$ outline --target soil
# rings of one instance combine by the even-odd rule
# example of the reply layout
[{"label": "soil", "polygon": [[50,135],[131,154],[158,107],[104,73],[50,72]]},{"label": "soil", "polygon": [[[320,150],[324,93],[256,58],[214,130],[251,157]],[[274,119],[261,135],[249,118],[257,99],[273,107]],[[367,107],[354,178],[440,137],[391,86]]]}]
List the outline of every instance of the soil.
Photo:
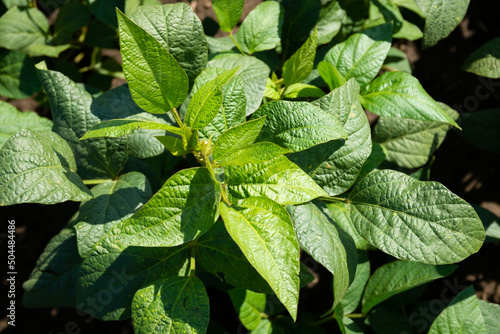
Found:
[{"label": "soil", "polygon": [[[459,27],[447,38],[434,47],[421,51],[420,42],[395,41],[395,45],[407,53],[416,76],[432,97],[466,113],[500,106],[500,80],[489,81],[493,88],[489,97],[482,100],[475,97],[477,86],[482,85],[477,76],[460,70],[462,63],[469,54],[487,41],[500,35],[500,2],[493,0],[472,0],[466,17]],[[73,309],[62,308],[40,309],[27,309],[22,307],[22,282],[27,279],[38,257],[51,237],[56,235],[78,208],[77,203],[63,203],[48,207],[36,204],[18,205],[0,209],[0,218],[4,221],[12,219],[16,220],[17,256],[18,271],[16,285],[17,298],[16,327],[7,327],[7,319],[0,315],[0,333],[118,333],[122,334],[133,333],[131,321],[103,322],[78,313]],[[497,156],[475,148],[463,140],[456,131],[451,131],[441,148],[436,153],[431,178],[442,183],[452,191],[469,202],[479,204],[500,216],[500,160]],[[447,279],[462,288],[473,283],[479,299],[500,303],[500,242],[487,244],[476,254],[463,261],[458,269]],[[331,276],[311,259],[306,260],[317,279],[307,287],[301,298],[299,313],[306,310],[316,315],[324,312],[331,306],[331,300],[325,297],[325,291],[331,291]],[[227,295],[214,288],[208,287],[215,324],[211,332],[215,334],[243,333],[236,314]],[[223,36],[218,30],[210,0],[197,0],[195,9],[208,33],[215,36]],[[30,98],[10,102],[21,110],[35,110],[42,115],[50,117],[49,109]],[[443,291],[443,279],[429,284],[425,294],[432,298]],[[388,256],[379,253],[369,255],[375,267],[393,259]],[[244,16],[261,1],[257,0],[246,0]],[[6,296],[7,278],[3,273],[0,294]],[[329,332],[337,332],[337,326],[332,322],[324,327]],[[110,49],[106,55],[119,60],[119,53]],[[0,308],[5,311],[7,299],[2,297]],[[3,260],[1,264],[2,273],[7,272]],[[176,0],[163,0],[165,4]],[[113,86],[118,85],[121,81],[114,81]],[[5,226],[2,221],[2,233]]]}]

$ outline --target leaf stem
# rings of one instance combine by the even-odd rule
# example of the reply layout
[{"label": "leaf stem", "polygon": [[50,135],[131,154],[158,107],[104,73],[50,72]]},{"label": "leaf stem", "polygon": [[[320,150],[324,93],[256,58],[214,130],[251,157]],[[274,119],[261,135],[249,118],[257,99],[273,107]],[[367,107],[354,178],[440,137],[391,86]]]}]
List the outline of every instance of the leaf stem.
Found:
[{"label": "leaf stem", "polygon": [[196,253],[196,243],[195,243],[191,245],[190,264],[189,276],[193,276],[195,275],[196,263],[195,259]]},{"label": "leaf stem", "polygon": [[349,200],[347,198],[337,197],[319,197],[318,199],[322,201],[331,202],[339,202],[349,203]]},{"label": "leaf stem", "polygon": [[177,111],[176,108],[172,108],[172,110],[171,111],[178,125],[181,129],[183,128],[183,124]]},{"label": "leaf stem", "polygon": [[84,185],[94,185],[101,184],[105,182],[109,181],[109,179],[93,179],[89,180],[83,180]]},{"label": "leaf stem", "polygon": [[319,320],[315,321],[311,323],[311,327],[314,327],[319,326],[330,321],[335,319],[335,318],[334,314],[331,314],[330,316],[323,318]]},{"label": "leaf stem", "polygon": [[246,56],[246,53],[244,52],[239,44],[232,33],[233,32],[229,32],[229,35],[233,42],[241,53]]},{"label": "leaf stem", "polygon": [[360,313],[350,313],[352,314],[348,314],[344,315],[345,317],[352,318],[364,318],[365,316],[364,314]]}]

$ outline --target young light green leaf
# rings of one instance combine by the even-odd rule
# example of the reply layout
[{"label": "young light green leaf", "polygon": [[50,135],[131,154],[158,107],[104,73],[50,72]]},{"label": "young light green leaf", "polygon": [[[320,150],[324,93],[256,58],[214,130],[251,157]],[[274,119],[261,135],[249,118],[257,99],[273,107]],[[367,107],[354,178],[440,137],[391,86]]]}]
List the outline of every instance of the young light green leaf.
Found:
[{"label": "young light green leaf", "polygon": [[484,241],[485,235],[484,229],[473,208],[466,202],[451,192],[439,183],[418,181],[402,173],[390,170],[383,170],[370,173],[356,185],[349,197],[351,205],[351,218],[358,233],[371,244],[396,258],[432,264],[446,264],[458,262],[478,251]]},{"label": "young light green leaf", "polygon": [[342,86],[346,83],[346,80],[340,72],[330,63],[325,61],[321,61],[317,67],[319,73],[321,77],[327,84],[331,91]]},{"label": "young light green leaf", "polygon": [[23,305],[28,308],[65,307],[76,308],[76,301],[75,288],[77,276],[82,260],[78,253],[76,236],[72,227],[64,229],[57,235],[52,238],[44,249],[28,279],[23,284],[24,293],[23,296]]},{"label": "young light green leaf", "polygon": [[359,87],[355,79],[350,79],[347,84],[333,91],[326,96],[313,102],[313,103],[339,122],[347,134],[348,140],[339,140],[318,145],[302,152],[296,153],[289,156],[291,161],[295,163],[305,171],[319,185],[331,196],[335,196],[345,192],[354,184],[363,164],[370,154],[371,150],[371,140],[370,127],[364,111],[358,101]]},{"label": "young light green leaf", "polygon": [[[187,244],[174,247],[129,247],[120,242],[119,238],[113,236],[103,238],[95,247],[90,257],[86,258],[82,264],[79,271],[76,291],[77,299],[77,308],[101,320],[123,320],[131,317],[131,308],[134,295],[138,290],[154,281],[172,276],[185,275],[189,248]],[[96,300],[106,300],[106,303],[96,303]],[[123,223],[118,224],[115,228]]]},{"label": "young light green leaf", "polygon": [[414,0],[425,14],[425,24],[423,42],[423,47],[426,48],[430,47],[438,43],[438,41],[448,36],[463,19],[467,11],[470,0]]},{"label": "young light green leaf", "polygon": [[74,33],[86,25],[90,19],[91,14],[89,7],[75,0],[69,0],[60,9],[54,23],[54,31],[53,42],[56,44],[60,44],[69,43]]},{"label": "young light green leaf", "polygon": [[456,296],[451,303],[445,308],[433,322],[429,331],[429,334],[452,333],[459,332],[463,334],[488,334],[488,329],[483,316],[479,302],[474,290],[473,286],[470,286]]},{"label": "young light green leaf", "polygon": [[182,3],[153,6],[141,6],[131,14],[131,19],[159,42],[176,60],[180,66],[186,73],[189,78],[190,88],[196,77],[206,68],[208,57],[207,42],[201,21],[188,4]]},{"label": "young light green leaf", "polygon": [[213,224],[218,216],[218,205],[221,194],[220,186],[214,180],[207,168],[192,168],[182,170],[172,176],[154,196],[135,214],[124,222],[123,226],[116,230],[115,234],[120,234],[122,242],[129,245],[149,247],[156,246],[171,247],[188,242],[205,233]]},{"label": "young light green leaf", "polygon": [[221,134],[215,145],[213,153],[213,162],[226,161],[231,158],[231,155],[253,143],[258,136],[265,121],[265,116],[258,119],[249,121],[237,126],[231,128]]},{"label": "young light green leaf", "polygon": [[0,96],[17,99],[25,98],[30,96],[41,88],[33,62],[26,54],[20,51],[11,51],[2,49],[0,52]]},{"label": "young light green leaf", "polygon": [[238,314],[240,320],[243,325],[249,330],[253,330],[257,328],[262,318],[261,316],[265,314],[266,302],[266,295],[261,293],[257,293],[252,291],[241,288],[237,288],[231,290],[228,292],[232,302]]},{"label": "young light green leaf", "polygon": [[424,121],[446,122],[458,128],[457,124],[423,88],[418,80],[410,74],[405,72],[386,72],[369,84],[363,92],[361,102],[363,106],[370,111],[380,116],[387,117],[396,117],[414,119]]},{"label": "young light green leaf", "polygon": [[325,205],[320,202],[312,202],[296,206],[295,205],[292,216],[295,230],[300,244],[302,248],[334,275],[334,282],[333,286],[334,294],[334,301],[333,308],[341,301],[349,286],[353,280],[356,269],[357,257],[357,251],[353,240],[344,232],[337,227],[335,223],[326,216],[323,211],[327,210]]},{"label": "young light green leaf", "polygon": [[358,262],[356,266],[355,277],[348,289],[345,293],[341,301],[341,304],[343,307],[344,314],[349,314],[355,311],[360,303],[362,295],[368,280],[370,276],[370,264],[367,252],[362,251],[358,253]]},{"label": "young light green leaf", "polygon": [[50,131],[52,127],[52,121],[47,118],[40,116],[34,112],[28,111],[22,112],[18,110],[10,104],[0,100],[0,149],[9,138],[23,128],[34,130],[43,130]]},{"label": "young light green leaf", "polygon": [[137,334],[149,334],[156,333],[160,334],[189,333],[205,333],[207,329],[210,318],[210,308],[208,296],[202,282],[195,276],[187,277],[169,277],[154,282],[147,286],[142,288],[136,293],[132,302],[132,314],[134,329]]},{"label": "young light green leaf", "polygon": [[[442,143],[448,131],[451,127],[448,123],[421,121],[417,120],[380,117],[375,127],[373,134],[373,141],[380,143],[387,149],[387,160],[393,162],[402,167],[409,168],[417,168],[425,164]],[[451,119],[458,119],[458,113],[447,106]]]},{"label": "young light green leaf", "polygon": [[243,252],[248,260],[268,283],[289,312],[294,320],[296,320],[299,289],[299,273],[300,269],[299,254],[299,248],[291,220],[286,210],[279,204],[267,198],[259,197],[249,197],[236,203],[229,207],[222,203],[220,208],[222,217],[228,232]]},{"label": "young light green leaf", "polygon": [[363,297],[363,305],[362,310],[363,314],[367,314],[373,307],[392,296],[415,287],[449,275],[458,267],[455,265],[437,266],[428,264],[398,260],[382,266],[377,269],[370,278],[367,284]]},{"label": "young light green leaf", "polygon": [[236,54],[215,56],[207,65],[208,68],[219,67],[229,70],[241,65],[241,68],[235,73],[241,77],[246,98],[246,114],[247,116],[251,114],[260,106],[265,89],[267,77],[269,76],[270,70],[269,66],[255,57],[245,56]]},{"label": "young light green leaf", "polygon": [[180,138],[169,136],[157,136],[156,138],[165,146],[168,151],[172,153],[172,155],[177,156],[181,156],[186,154],[189,153],[189,150],[185,148],[184,142],[182,138]]},{"label": "young light green leaf", "polygon": [[231,32],[238,22],[241,17],[243,10],[244,0],[212,0],[212,6],[218,19],[221,30],[227,32]]},{"label": "young light green leaf", "polygon": [[196,244],[196,262],[205,270],[234,286],[247,289],[261,293],[272,294],[272,290],[266,282],[249,262],[238,246],[228,233],[222,221],[217,221],[212,228],[199,239]]},{"label": "young light green leaf", "polygon": [[120,42],[123,64],[123,70],[128,82],[133,99],[142,109],[154,113],[164,113],[179,106],[188,95],[189,81],[186,73],[171,54],[167,51],[163,45],[150,35],[142,28],[128,18],[121,12],[117,11],[119,26]]},{"label": "young light green leaf", "polygon": [[0,150],[0,206],[27,203],[54,204],[69,200],[74,201],[82,201],[92,198],[90,192],[76,173],[76,163],[70,147],[63,139],[53,132],[22,129],[8,140]]},{"label": "young light green leaf", "polygon": [[314,60],[316,55],[317,41],[317,31],[315,28],[313,32],[307,40],[284,64],[282,69],[284,82],[286,86],[301,82],[309,76],[313,68]]},{"label": "young light green leaf", "polygon": [[253,114],[252,118],[267,116],[264,124],[257,141],[267,141],[276,143],[280,146],[291,150],[295,152],[302,151],[319,144],[338,139],[348,137],[342,126],[334,116],[311,104],[306,102],[275,101],[264,105]]},{"label": "young light green leaf", "polygon": [[332,202],[325,203],[328,209],[328,211],[323,212],[330,217],[336,224],[339,227],[345,232],[350,235],[352,239],[353,239],[357,249],[362,250],[369,250],[374,248],[368,242],[361,237],[354,227],[353,223],[350,217],[350,205],[340,201],[336,201]]},{"label": "young light green leaf", "polygon": [[271,78],[267,78],[266,84],[266,88],[264,94],[264,96],[270,99],[277,100],[279,100],[281,97],[277,85],[273,82]]},{"label": "young light green leaf", "polygon": [[[217,114],[210,124],[199,130],[200,137],[208,139],[211,137],[214,143],[223,132],[232,127],[240,124],[246,122],[246,100],[243,82],[239,75],[235,75],[221,88],[223,99],[222,106]],[[207,68],[197,77],[190,94],[181,107],[180,110],[181,118],[185,113],[193,95],[205,84],[214,79],[225,71],[223,68]]]},{"label": "young light green leaf", "polygon": [[91,254],[93,248],[99,241],[114,226],[118,223],[130,217],[134,212],[151,198],[152,194],[151,188],[149,182],[143,174],[136,172],[131,172],[120,176],[117,180],[109,180],[90,189],[94,198],[84,202],[80,206],[79,213],[75,227],[77,233],[78,247],[78,251],[83,259],[87,257]]},{"label": "young light green leaf", "polygon": [[325,94],[323,90],[315,86],[307,84],[301,83],[296,83],[287,87],[284,93],[284,97],[289,99],[302,98],[316,98],[323,97]]},{"label": "young light green leaf", "polygon": [[184,120],[185,124],[192,129],[200,129],[210,124],[217,114],[223,103],[223,97],[221,89],[235,74],[241,67],[236,67],[236,68],[226,71],[220,74],[214,79],[200,87],[194,94],[189,103]]},{"label": "young light green leaf", "polygon": [[225,168],[224,180],[227,187],[229,197],[231,201],[252,196],[265,196],[283,205],[304,203],[320,196],[326,196],[325,192],[308,176],[303,171],[284,156],[280,156],[272,160],[259,164],[249,164],[242,166],[229,166]]},{"label": "young light green leaf", "polygon": [[482,315],[484,319],[488,334],[494,334],[500,327],[500,305],[492,303],[487,302],[482,300],[478,300]]},{"label": "young light green leaf", "polygon": [[500,37],[491,40],[486,43],[467,57],[462,67],[463,70],[482,76],[496,79],[500,78]]},{"label": "young light green leaf", "polygon": [[247,53],[252,54],[258,51],[262,51],[274,48],[279,43],[281,35],[281,28],[283,24],[283,10],[279,2],[269,1],[260,4],[250,12],[241,25],[238,31],[237,39],[242,49]]},{"label": "young light green leaf", "polygon": [[391,45],[392,33],[392,28],[391,24],[383,24],[367,30],[362,33],[354,34],[345,41],[334,46],[325,56],[325,60],[334,66],[345,79],[355,78],[362,88],[368,84],[378,73],[389,50]]},{"label": "young light green leaf", "polygon": [[93,106],[97,105],[90,94],[82,89],[67,77],[56,71],[38,70],[39,76],[50,103],[52,116],[54,121],[53,130],[68,142],[74,154],[78,169],[78,174],[84,179],[109,178],[116,177],[124,166],[128,158],[127,149],[128,143],[127,138],[95,138],[82,141],[78,140],[90,129],[100,121]]},{"label": "young light green leaf", "polygon": [[257,164],[272,160],[280,156],[292,152],[289,150],[281,147],[273,143],[267,142],[261,142],[257,143],[254,143],[227,156],[218,160],[217,164],[221,166],[242,166],[250,163]]},{"label": "young light green leaf", "polygon": [[100,122],[85,134],[80,140],[99,137],[110,137],[114,138],[124,136],[132,133],[140,129],[163,130],[171,132],[180,135],[182,134],[181,129],[164,123],[149,122],[141,119],[134,119],[134,117],[130,117],[125,119],[119,119]]}]

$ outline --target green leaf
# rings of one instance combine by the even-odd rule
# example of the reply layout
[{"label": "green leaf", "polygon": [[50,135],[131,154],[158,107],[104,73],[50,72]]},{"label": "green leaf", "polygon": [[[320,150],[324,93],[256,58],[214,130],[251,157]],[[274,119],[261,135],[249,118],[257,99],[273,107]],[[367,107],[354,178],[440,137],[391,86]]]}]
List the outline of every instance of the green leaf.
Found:
[{"label": "green leaf", "polygon": [[321,264],[334,275],[333,292],[334,290],[334,301],[333,308],[341,301],[354,277],[357,260],[357,254],[354,242],[346,233],[339,229],[336,225],[323,211],[328,209],[322,202],[312,202],[300,205],[294,207],[293,218],[294,226],[299,242],[303,249],[309,253],[315,260]]},{"label": "green leaf", "polygon": [[[406,119],[380,117],[375,127],[373,134],[373,141],[380,143],[387,149],[387,160],[395,163],[399,166],[407,168],[417,168],[425,164],[442,143],[448,131],[451,127],[448,123],[434,122]],[[450,118],[457,119],[459,115],[456,111],[448,107]]]},{"label": "green leaf", "polygon": [[491,238],[496,239],[500,239],[500,220],[495,214],[488,210],[475,204],[472,205],[482,222],[486,232],[487,237],[485,241],[486,242],[492,241]]},{"label": "green leaf", "polygon": [[189,85],[188,76],[172,55],[167,51],[163,45],[150,35],[142,28],[129,19],[122,13],[117,11],[119,24],[120,42],[124,74],[127,79],[133,99],[139,106],[149,112],[156,113],[164,113],[179,106],[187,96]]},{"label": "green leaf", "polygon": [[91,14],[89,7],[75,0],[69,0],[60,9],[54,24],[54,44],[60,44],[69,43],[74,33],[86,25],[90,19]]},{"label": "green leaf", "polygon": [[181,156],[189,153],[190,151],[184,147],[184,142],[182,138],[178,138],[170,136],[159,136],[157,137],[156,137],[167,149],[170,152],[175,156]]},{"label": "green leaf", "polygon": [[402,314],[395,309],[389,310],[382,308],[376,308],[368,317],[367,321],[372,329],[377,333],[391,334],[412,333],[413,331],[413,327],[410,321]]},{"label": "green leaf", "polygon": [[52,238],[44,249],[28,279],[23,284],[24,293],[23,296],[23,305],[28,308],[67,307],[76,307],[76,301],[75,288],[78,271],[82,260],[78,254],[76,236],[72,227],[64,229],[57,235]]},{"label": "green leaf", "polygon": [[144,29],[147,33],[155,38],[176,60],[180,66],[188,75],[190,88],[196,77],[206,68],[208,55],[207,42],[204,33],[201,21],[188,4],[184,3],[177,3],[158,6],[146,6],[140,7],[132,13],[131,18],[135,23]]},{"label": "green leaf", "polygon": [[79,272],[76,291],[77,299],[77,308],[101,320],[121,320],[130,318],[132,302],[135,292],[157,280],[171,276],[183,275],[186,270],[186,265],[189,252],[188,244],[169,248],[159,247],[128,247],[122,243],[115,237],[106,237],[97,244],[90,257],[86,258],[82,264]]},{"label": "green leaf", "polygon": [[233,54],[231,55],[222,55],[214,57],[207,65],[208,68],[219,67],[229,70],[241,65],[241,68],[236,73],[242,80],[244,90],[246,98],[246,114],[247,116],[253,113],[261,104],[266,85],[267,78],[270,72],[270,68],[265,63],[254,57]]},{"label": "green leaf", "polygon": [[482,244],[485,237],[485,233],[482,225],[473,208],[466,202],[452,193],[439,183],[418,181],[402,173],[390,170],[384,170],[370,173],[356,185],[349,197],[351,205],[351,218],[358,233],[371,244],[385,252],[397,258],[432,264],[446,264],[458,262],[478,251]]},{"label": "green leaf", "polygon": [[53,131],[59,134],[70,146],[74,154],[78,169],[78,174],[84,179],[109,178],[117,176],[125,164],[128,158],[127,151],[127,138],[97,138],[84,141],[78,140],[90,129],[100,121],[99,117],[95,115],[92,106],[94,101],[91,95],[82,89],[68,78],[59,72],[38,70],[40,80],[49,100],[54,123]]},{"label": "green leaf", "polygon": [[363,165],[359,174],[357,180],[358,181],[362,180],[367,174],[377,169],[382,162],[387,158],[388,153],[386,148],[382,145],[373,141],[372,146],[372,151],[370,155]]},{"label": "green leaf", "polygon": [[118,26],[117,18],[116,13],[116,8],[123,12],[125,5],[125,0],[89,0],[88,2],[91,10],[95,17],[111,26],[116,27]]},{"label": "green leaf", "polygon": [[392,0],[394,4],[398,6],[399,7],[405,8],[411,11],[412,11],[422,17],[425,17],[424,13],[422,11],[415,0]]},{"label": "green leaf", "polygon": [[9,103],[0,100],[0,148],[7,142],[8,138],[24,128],[35,130],[43,130],[50,131],[52,127],[52,122],[47,118],[40,116],[34,112],[30,111],[21,112]]},{"label": "green leaf", "polygon": [[[199,130],[200,137],[208,139],[211,137],[212,141],[216,141],[223,132],[232,127],[245,122],[246,118],[246,100],[243,82],[239,75],[234,75],[225,85],[221,87],[222,95],[223,99],[222,106],[217,114],[210,124]],[[193,95],[205,84],[214,79],[225,70],[221,68],[210,68],[205,70],[197,77],[190,94],[181,107],[180,112],[182,117],[185,113],[188,105]]]},{"label": "green leaf", "polygon": [[132,313],[134,329],[137,334],[150,333],[205,333],[207,329],[210,318],[210,308],[208,296],[202,282],[195,276],[188,277],[172,277],[166,278],[156,281],[141,289],[136,293],[132,302]]},{"label": "green leaf", "polygon": [[373,307],[392,296],[415,287],[449,275],[458,267],[455,265],[437,266],[428,264],[398,260],[382,266],[377,269],[370,278],[366,286],[363,298],[363,305],[362,310],[363,314],[367,314]]},{"label": "green leaf", "polygon": [[266,84],[266,88],[264,94],[265,97],[270,99],[277,100],[281,99],[281,94],[280,96],[279,90],[277,86],[272,80],[271,78],[267,78]]},{"label": "green leaf", "polygon": [[311,35],[303,45],[284,63],[282,71],[283,71],[283,77],[285,85],[288,86],[302,81],[308,77],[311,73],[313,68],[314,61],[316,53],[317,44],[317,30],[315,29]]},{"label": "green leaf", "polygon": [[238,314],[240,320],[243,325],[249,330],[253,330],[257,328],[261,320],[261,314],[265,314],[266,302],[266,295],[261,293],[257,293],[252,291],[241,288],[237,288],[231,290],[228,292],[232,302]]},{"label": "green leaf", "polygon": [[298,98],[310,98],[308,97],[316,98],[323,97],[325,94],[322,89],[312,85],[301,83],[296,83],[287,87],[284,94],[285,98],[293,99]]},{"label": "green leaf", "polygon": [[500,78],[500,38],[494,38],[483,45],[467,57],[462,67],[463,70],[482,76],[490,78]]},{"label": "green leaf", "polygon": [[228,156],[224,159],[220,159],[216,162],[221,166],[240,166],[245,165],[250,163],[257,164],[272,160],[280,156],[292,152],[289,150],[281,147],[273,143],[267,142],[260,142],[252,144],[245,148],[239,150]]},{"label": "green leaf", "polygon": [[28,97],[40,90],[40,82],[37,76],[33,61],[24,53],[20,51],[16,51],[0,50],[0,95],[8,98],[19,99]]},{"label": "green leaf", "polygon": [[212,5],[220,25],[221,30],[227,32],[231,32],[238,22],[241,17],[243,10],[244,0],[213,0]]},{"label": "green leaf", "polygon": [[231,159],[231,155],[253,143],[258,136],[265,121],[265,117],[261,117],[261,118],[243,123],[243,124],[233,127],[222,133],[218,140],[216,141],[213,152],[213,161],[218,162],[219,160],[224,161]]},{"label": "green leaf", "polygon": [[333,91],[324,97],[312,103],[317,106],[337,120],[347,134],[347,140],[339,140],[318,145],[305,151],[290,155],[290,160],[298,165],[319,185],[332,197],[343,193],[353,185],[364,163],[371,151],[371,140],[370,127],[364,111],[358,101],[359,91],[359,86],[353,78],[347,84]]},{"label": "green leaf", "polygon": [[143,174],[136,172],[131,172],[120,176],[117,180],[109,180],[92,188],[91,192],[94,198],[84,202],[80,206],[79,213],[75,227],[77,232],[78,246],[78,250],[82,258],[88,257],[91,253],[93,248],[99,241],[114,226],[118,223],[130,217],[134,212],[151,198],[152,194],[151,188],[147,179]]},{"label": "green leaf", "polygon": [[451,303],[445,308],[433,322],[428,334],[453,333],[459,332],[463,334],[484,334],[488,333],[488,329],[481,311],[479,301],[475,293],[473,286],[470,286],[456,296]]},{"label": "green leaf", "polygon": [[260,164],[249,164],[242,166],[229,166],[225,168],[224,180],[227,187],[229,197],[231,201],[252,196],[264,196],[283,205],[304,203],[318,197],[327,195],[322,189],[298,167],[285,157],[280,155],[280,157]]},{"label": "green leaf", "polygon": [[268,319],[262,319],[257,328],[256,328],[250,333],[255,334],[284,334],[284,332],[281,328],[276,321],[272,321]]},{"label": "green leaf", "polygon": [[418,80],[409,73],[401,72],[386,72],[377,78],[365,88],[362,94],[361,104],[370,111],[380,116],[387,117],[396,117],[413,119],[425,121],[445,122],[459,128],[455,121],[445,112],[433,98],[429,96],[423,88]]},{"label": "green leaf", "polygon": [[161,5],[161,1],[157,0],[127,0],[125,3],[125,14],[128,16],[132,15],[135,10],[137,10],[138,7],[142,6],[146,6]]},{"label": "green leaf", "polygon": [[358,262],[356,266],[355,277],[348,289],[345,293],[341,301],[341,305],[343,306],[343,310],[344,314],[349,314],[355,311],[358,307],[361,301],[362,295],[368,280],[370,276],[370,264],[369,259],[366,252],[358,252]]},{"label": "green leaf", "polygon": [[340,72],[330,63],[325,61],[321,61],[317,67],[319,73],[321,77],[327,84],[331,91],[344,85],[346,82],[346,80]]},{"label": "green leaf", "polygon": [[339,227],[345,232],[350,235],[352,239],[353,239],[357,249],[362,250],[369,250],[373,248],[367,241],[362,238],[356,230],[350,217],[350,205],[339,201],[325,203],[329,211],[323,213],[328,215],[336,224]]},{"label": "green leaf", "polygon": [[411,74],[412,70],[411,65],[407,57],[405,52],[393,47],[391,47],[384,62],[384,67],[390,70],[394,70],[406,72]]},{"label": "green leaf", "polygon": [[393,38],[402,38],[407,39],[411,41],[414,41],[422,38],[423,37],[423,33],[418,26],[408,21],[404,20],[403,20],[401,29],[396,33],[393,34]]},{"label": "green leaf", "polygon": [[161,189],[135,214],[124,222],[123,226],[115,231],[121,236],[121,241],[129,245],[150,247],[155,246],[171,247],[188,242],[198,237],[210,229],[218,216],[218,205],[221,194],[220,186],[214,181],[207,168],[191,168],[180,171],[167,180]]},{"label": "green leaf", "polygon": [[381,12],[386,22],[392,22],[394,31],[395,33],[401,31],[403,24],[403,17],[398,7],[394,4],[393,0],[374,0],[373,2],[378,8]]},{"label": "green leaf", "polygon": [[317,30],[318,34],[318,45],[328,44],[338,33],[341,30],[342,24],[346,16],[346,12],[343,10],[338,1],[332,1],[321,7],[318,21],[316,25]]},{"label": "green leaf", "polygon": [[240,68],[238,67],[219,74],[216,78],[201,86],[194,94],[189,103],[184,120],[185,124],[192,129],[200,129],[211,123],[216,116],[223,103],[223,95],[221,89],[235,74]]},{"label": "green leaf", "polygon": [[494,334],[500,327],[500,305],[486,302],[482,300],[478,300],[480,309],[485,322],[486,328],[488,334]]},{"label": "green leaf", "polygon": [[217,221],[211,229],[198,239],[196,246],[196,263],[200,265],[203,269],[209,272],[233,286],[243,288],[262,293],[272,294],[272,290],[266,282],[249,262],[238,246],[228,233],[222,221]]},{"label": "green leaf", "polygon": [[228,232],[238,245],[249,261],[259,273],[269,284],[280,300],[285,306],[294,320],[296,320],[299,289],[299,273],[300,269],[299,254],[299,248],[291,220],[286,210],[277,203],[267,198],[259,197],[251,197],[240,201],[234,205],[229,207],[222,203],[220,208],[222,217]]},{"label": "green leaf", "polygon": [[347,135],[341,125],[335,117],[312,104],[305,102],[275,101],[264,105],[253,114],[252,118],[267,116],[264,124],[257,141],[269,141],[296,152],[305,150],[316,145],[340,138],[345,138]]},{"label": "green leaf", "polygon": [[258,51],[262,51],[272,49],[279,43],[281,36],[281,28],[283,24],[283,9],[279,3],[272,1],[268,1],[260,4],[249,13],[241,25],[238,31],[237,39],[242,49],[247,53],[252,54]]},{"label": "green leaf", "polygon": [[460,134],[462,138],[471,144],[480,149],[495,153],[500,154],[500,133],[498,130],[500,127],[500,108],[495,109],[488,109],[465,114],[461,118],[463,130]]},{"label": "green leaf", "polygon": [[24,7],[28,7],[29,5],[29,0],[2,0],[3,3],[7,9],[9,9],[15,6]]},{"label": "green leaf", "polygon": [[368,84],[378,73],[389,50],[391,45],[392,33],[392,28],[391,24],[383,24],[367,30],[362,33],[354,34],[345,41],[334,46],[325,56],[325,60],[334,66],[345,79],[355,78],[362,88]]},{"label": "green leaf", "polygon": [[81,201],[92,198],[90,192],[76,173],[76,165],[74,157],[69,146],[63,139],[53,132],[22,129],[8,140],[0,150],[0,206],[25,203],[53,204],[69,200],[74,201]]},{"label": "green leaf", "polygon": [[425,24],[423,42],[422,44],[423,48],[427,48],[437,44],[438,41],[448,36],[463,19],[467,11],[470,0],[414,0],[425,14]]},{"label": "green leaf", "polygon": [[141,119],[136,119],[132,118],[103,121],[92,127],[80,140],[101,137],[109,137],[114,138],[128,135],[140,129],[163,130],[171,132],[179,135],[183,135],[181,129],[164,123],[149,122]]}]

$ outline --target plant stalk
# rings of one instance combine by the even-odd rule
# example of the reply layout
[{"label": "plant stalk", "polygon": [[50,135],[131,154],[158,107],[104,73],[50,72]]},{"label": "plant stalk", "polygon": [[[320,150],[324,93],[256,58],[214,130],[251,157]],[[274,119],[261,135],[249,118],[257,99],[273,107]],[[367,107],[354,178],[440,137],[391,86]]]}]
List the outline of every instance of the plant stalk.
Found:
[{"label": "plant stalk", "polygon": [[110,180],[108,179],[93,179],[89,180],[83,180],[84,185],[95,185],[104,183]]},{"label": "plant stalk", "polygon": [[172,108],[172,110],[171,111],[178,125],[181,129],[183,128],[183,124],[177,111],[176,108]]},{"label": "plant stalk", "polygon": [[232,33],[233,32],[229,32],[229,35],[233,42],[241,53],[246,56],[246,53],[244,52],[239,44]]}]

